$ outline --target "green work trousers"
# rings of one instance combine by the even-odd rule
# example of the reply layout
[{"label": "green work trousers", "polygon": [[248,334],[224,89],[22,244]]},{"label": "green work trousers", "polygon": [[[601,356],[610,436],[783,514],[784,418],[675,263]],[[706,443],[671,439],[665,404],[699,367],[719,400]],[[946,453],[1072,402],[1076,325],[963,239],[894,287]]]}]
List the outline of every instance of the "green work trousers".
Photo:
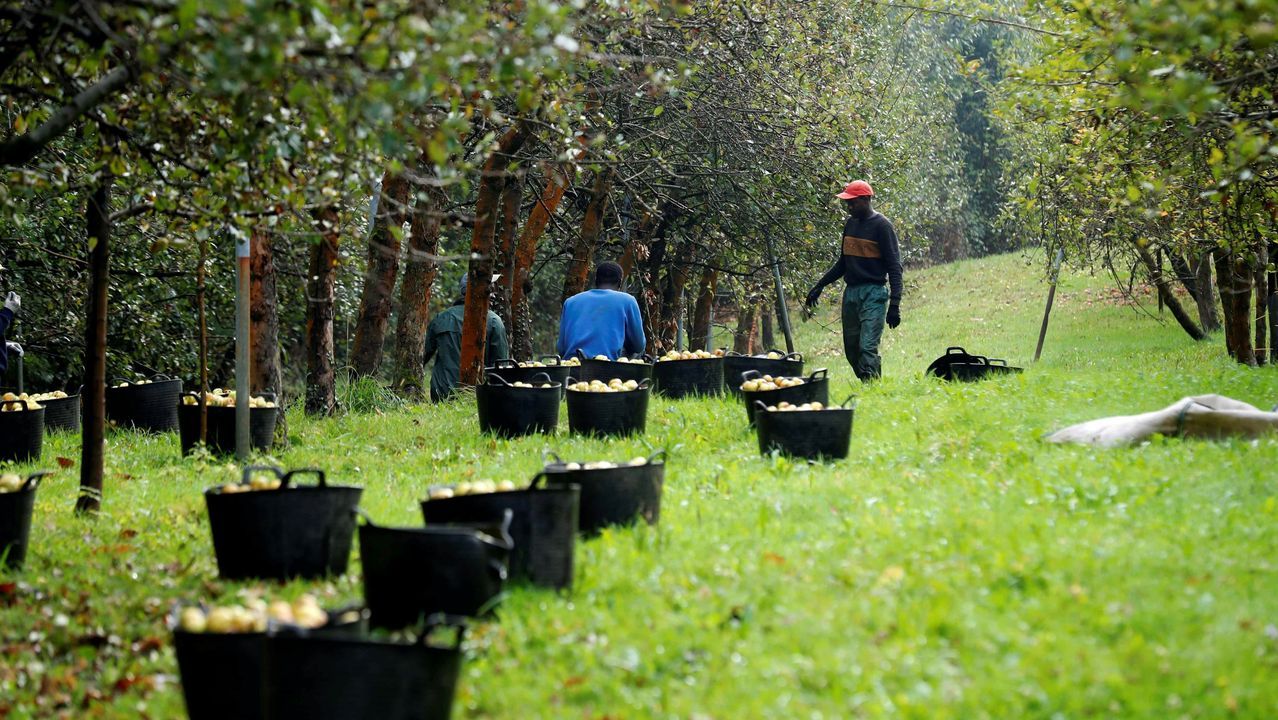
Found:
[{"label": "green work trousers", "polygon": [[889,295],[886,287],[879,285],[858,285],[845,287],[842,304],[842,329],[845,354],[858,378],[864,381],[878,378],[881,373],[881,358],[878,351],[884,327]]}]

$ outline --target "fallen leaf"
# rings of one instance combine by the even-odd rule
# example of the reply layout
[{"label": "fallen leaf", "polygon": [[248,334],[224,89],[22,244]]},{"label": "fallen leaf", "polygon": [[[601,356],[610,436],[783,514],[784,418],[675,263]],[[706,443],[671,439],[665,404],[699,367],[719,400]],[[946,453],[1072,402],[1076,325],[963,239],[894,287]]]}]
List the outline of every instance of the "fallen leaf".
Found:
[{"label": "fallen leaf", "polygon": [[61,468],[65,469],[73,467],[75,463],[72,459],[60,456],[55,459],[57,463]]}]

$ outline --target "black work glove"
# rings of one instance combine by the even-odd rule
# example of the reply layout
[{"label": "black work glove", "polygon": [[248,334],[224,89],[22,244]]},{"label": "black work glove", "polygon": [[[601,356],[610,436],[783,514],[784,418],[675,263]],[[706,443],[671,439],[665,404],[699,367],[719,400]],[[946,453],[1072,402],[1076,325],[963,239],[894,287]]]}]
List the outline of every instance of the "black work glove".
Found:
[{"label": "black work glove", "polygon": [[895,329],[901,322],[899,306],[899,300],[890,300],[886,317],[886,322],[889,327]]},{"label": "black work glove", "polygon": [[806,299],[805,306],[810,309],[816,305],[820,296],[822,288],[818,286],[811,289],[808,294]]}]

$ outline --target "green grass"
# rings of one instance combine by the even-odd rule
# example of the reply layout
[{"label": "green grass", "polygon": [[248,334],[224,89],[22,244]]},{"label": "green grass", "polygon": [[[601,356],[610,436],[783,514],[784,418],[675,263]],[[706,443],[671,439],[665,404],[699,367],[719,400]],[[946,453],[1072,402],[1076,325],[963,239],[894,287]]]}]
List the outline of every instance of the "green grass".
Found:
[{"label": "green grass", "polygon": [[[416,407],[316,421],[290,414],[291,445],[276,455],[287,466],[320,465],[336,480],[365,486],[365,508],[382,523],[418,523],[417,502],[429,484],[475,478],[530,478],[548,447],[569,458],[621,460],[660,446],[671,451],[660,526],[611,531],[578,546],[576,586],[566,595],[523,589],[511,593],[496,622],[472,633],[454,718],[1185,718],[1278,716],[1278,438],[1214,443],[1161,439],[1121,451],[1047,445],[1041,435],[1079,420],[1162,407],[1185,395],[1215,391],[1268,408],[1278,401],[1278,371],[1239,368],[1225,357],[1220,339],[1194,345],[1179,329],[1112,302],[1106,280],[1065,272],[1042,362],[1031,363],[1046,287],[1021,256],[1006,256],[911,273],[900,328],[884,334],[884,381],[858,386],[841,354],[833,304],[798,329],[810,368],[830,366],[835,396],[859,395],[851,458],[823,466],[760,457],[741,408],[729,400],[653,401],[646,438],[611,442],[566,437],[495,440],[478,435],[472,403]],[[218,581],[200,491],[235,475],[224,463],[179,458],[177,440],[120,433],[110,437],[105,512],[94,522],[72,517],[77,473],[65,470],[40,489],[27,571],[0,580],[0,716],[171,717],[182,714],[181,694],[163,615],[174,600],[226,597],[244,585]],[[1024,375],[976,385],[949,385],[920,377],[929,360],[953,344],[1028,366]],[[319,589],[330,605],[359,597],[357,557],[351,575],[332,584],[290,584],[282,594]],[[47,444],[41,468],[79,457],[76,438],[59,436]]]}]

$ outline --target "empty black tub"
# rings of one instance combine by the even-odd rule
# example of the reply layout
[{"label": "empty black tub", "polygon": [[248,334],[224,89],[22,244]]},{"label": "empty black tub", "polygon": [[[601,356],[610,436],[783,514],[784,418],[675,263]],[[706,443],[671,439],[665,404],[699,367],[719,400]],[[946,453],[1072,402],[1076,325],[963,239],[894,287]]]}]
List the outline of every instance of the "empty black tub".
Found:
[{"label": "empty black tub", "polygon": [[[464,631],[459,619],[433,617],[415,643],[359,637],[316,634],[273,634],[266,639],[264,686],[266,718],[275,720],[449,720],[462,663],[461,643]],[[453,640],[442,644],[430,640],[434,630],[445,625],[457,627]]]},{"label": "empty black tub", "polygon": [[45,430],[45,408],[35,401],[19,400],[3,401],[3,406],[11,410],[0,412],[0,461],[26,462],[40,458]]},{"label": "empty black tub", "polygon": [[596,535],[607,526],[634,524],[641,519],[651,525],[657,524],[660,516],[660,505],[664,479],[664,450],[656,452],[642,465],[621,464],[616,467],[595,469],[571,468],[570,464],[552,455],[555,461],[545,465],[543,472],[549,487],[561,487],[573,484],[580,485],[579,531],[586,536]]},{"label": "empty black tub", "polygon": [[43,476],[51,473],[39,472],[26,477],[18,491],[0,493],[0,556],[8,567],[15,570],[23,567],[28,545],[36,490]]},{"label": "empty black tub", "polygon": [[649,355],[638,356],[644,362],[624,362],[587,358],[579,351],[581,366],[578,373],[573,373],[581,380],[587,381],[594,380],[608,381],[614,378],[639,382],[653,379],[653,360]]},{"label": "empty black tub", "polygon": [[838,407],[815,411],[768,411],[760,402],[756,407],[755,419],[760,452],[766,456],[775,450],[789,456],[811,459],[827,458],[834,459],[844,459],[848,453],[853,422],[854,407]]},{"label": "empty black tub", "polygon": [[[272,472],[281,482],[280,489],[225,493],[219,486],[205,492],[214,547],[220,576],[226,579],[260,578],[281,580],[343,575],[347,569],[355,526],[354,513],[362,492],[360,487],[328,486],[324,472],[317,469],[299,469],[284,473],[280,468],[253,466],[244,468],[243,479],[246,484],[254,472]],[[315,475],[318,483],[312,487],[293,485],[294,477]]]},{"label": "empty black tub", "polygon": [[625,436],[644,432],[646,428],[646,416],[650,395],[649,380],[642,380],[638,389],[618,392],[596,392],[568,390],[566,400],[570,432],[575,434],[605,436]]},{"label": "empty black tub", "polygon": [[536,433],[553,434],[557,428],[563,384],[550,382],[549,376],[543,371],[536,374],[531,382],[538,384],[549,383],[551,387],[517,387],[496,375],[489,375],[485,383],[475,388],[480,428],[484,432],[504,437],[517,437]]},{"label": "empty black tub", "polygon": [[[207,407],[207,425],[206,446],[211,453],[229,455],[236,452],[235,421],[236,407]],[[178,407],[180,445],[183,456],[189,454],[199,442],[199,406],[197,393],[184,393],[182,404]],[[266,408],[250,408],[250,449],[261,451],[269,450],[273,443],[275,428],[278,418],[278,409],[274,407]],[[259,396],[275,401],[274,394],[264,393]],[[196,404],[186,404],[187,397],[196,400]]]},{"label": "empty black tub", "polygon": [[489,615],[503,589],[512,542],[508,532],[510,517],[506,515],[501,526],[492,527],[488,520],[476,525],[465,524],[429,526],[422,528],[394,528],[377,526],[368,521],[359,527],[360,553],[363,569],[364,596],[370,612],[370,624],[375,627],[397,629],[419,623],[423,618],[438,613],[467,616]]},{"label": "empty black tub", "polygon": [[964,363],[983,362],[983,357],[968,353],[962,346],[951,346],[946,349],[945,353],[934,360],[925,371],[925,375],[933,375],[945,380],[955,380],[951,366],[957,363]]},{"label": "empty black tub", "polygon": [[696,359],[659,361],[653,365],[653,375],[657,393],[670,398],[680,398],[693,395],[717,395],[722,393],[724,360],[722,357]]},{"label": "empty black tub", "polygon": [[[743,373],[753,370],[762,375],[793,377],[802,376],[804,367],[803,356],[799,353],[783,353],[778,350],[769,350],[762,357],[758,355],[743,355],[730,350],[724,355],[724,384],[732,394],[740,396],[742,392],[740,388]],[[773,353],[782,356],[778,359],[768,358],[767,353]]]},{"label": "empty black tub", "polygon": [[112,382],[113,387],[105,388],[105,410],[107,420],[123,428],[132,428],[156,433],[172,431],[178,428],[177,409],[181,392],[181,381],[157,374],[150,382],[142,384],[126,384],[122,387],[115,386],[126,381],[118,380]]},{"label": "empty black tub", "polygon": [[[741,391],[749,423],[753,426],[755,421],[755,401],[760,401],[769,406],[774,406],[782,402],[798,405],[813,402],[828,404],[828,372],[826,368],[816,369],[801,385],[764,391]],[[742,375],[745,380],[758,379],[757,371],[748,371]]]},{"label": "empty black tub", "polygon": [[972,362],[956,362],[949,365],[953,380],[966,382],[970,382],[984,379],[988,377],[1018,373],[1024,370],[1019,367],[1008,366],[1005,360],[986,358],[982,356],[975,356]]},{"label": "empty black tub", "polygon": [[513,545],[508,564],[509,576],[513,580],[556,589],[570,588],[572,584],[574,547],[578,524],[580,490],[578,486],[538,487],[545,474],[539,474],[528,488],[522,490],[466,495],[443,499],[423,500],[421,506],[425,522],[429,525],[445,523],[482,523],[501,516],[508,509],[511,513],[509,532]]}]

